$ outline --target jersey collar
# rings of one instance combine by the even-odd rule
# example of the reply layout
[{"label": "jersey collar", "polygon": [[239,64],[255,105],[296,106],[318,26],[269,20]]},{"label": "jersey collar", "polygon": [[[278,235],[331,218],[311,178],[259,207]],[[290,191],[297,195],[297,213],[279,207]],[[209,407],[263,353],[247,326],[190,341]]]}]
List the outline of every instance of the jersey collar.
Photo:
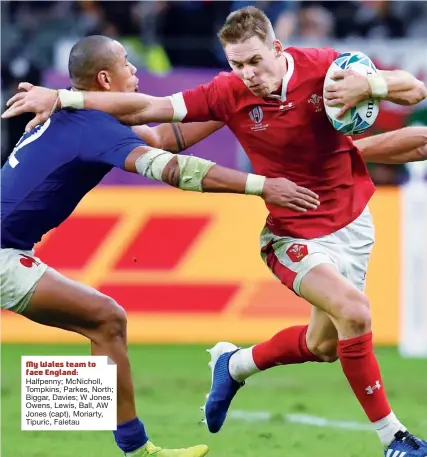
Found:
[{"label": "jersey collar", "polygon": [[267,97],[270,98],[274,98],[279,99],[283,102],[286,101],[287,97],[287,92],[288,84],[294,72],[294,60],[292,56],[288,53],[286,52],[282,52],[285,57],[287,61],[287,71],[282,80],[282,86],[281,95],[271,94]]}]

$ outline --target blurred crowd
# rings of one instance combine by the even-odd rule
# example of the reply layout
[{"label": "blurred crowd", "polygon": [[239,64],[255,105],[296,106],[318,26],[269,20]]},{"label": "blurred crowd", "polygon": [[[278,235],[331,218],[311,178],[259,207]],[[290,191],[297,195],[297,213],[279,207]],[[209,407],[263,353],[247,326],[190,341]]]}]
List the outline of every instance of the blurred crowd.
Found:
[{"label": "blurred crowd", "polygon": [[55,43],[67,36],[72,38],[92,34],[102,34],[119,38],[127,37],[135,40],[136,52],[141,52],[147,66],[167,65],[166,60],[173,66],[199,67],[203,66],[218,67],[224,65],[223,54],[218,52],[216,33],[230,12],[243,6],[254,5],[265,11],[272,21],[278,38],[285,43],[294,40],[326,40],[330,38],[346,38],[350,37],[377,38],[427,37],[427,2],[409,1],[297,1],[290,0],[268,1],[87,1],[2,1],[2,60],[12,55],[23,55],[46,67],[53,64]]},{"label": "blurred crowd", "polygon": [[[58,64],[58,50],[65,39],[74,42],[86,35],[101,34],[119,39],[126,47],[133,64],[159,74],[176,67],[198,67],[227,68],[225,57],[216,37],[216,33],[230,12],[246,5],[255,5],[266,12],[272,21],[278,38],[285,44],[305,42],[319,46],[325,44],[330,40],[357,37],[368,39],[423,38],[427,40],[427,2],[409,1],[295,1],[291,0],[271,1],[97,1],[1,1],[1,84],[3,101],[16,87],[16,81],[28,80],[36,84],[40,82],[42,71]],[[10,152],[10,148],[18,139],[28,119],[23,115],[20,120],[4,123],[8,140],[2,143],[2,158]],[[384,181],[399,182],[402,178],[394,173]]]}]

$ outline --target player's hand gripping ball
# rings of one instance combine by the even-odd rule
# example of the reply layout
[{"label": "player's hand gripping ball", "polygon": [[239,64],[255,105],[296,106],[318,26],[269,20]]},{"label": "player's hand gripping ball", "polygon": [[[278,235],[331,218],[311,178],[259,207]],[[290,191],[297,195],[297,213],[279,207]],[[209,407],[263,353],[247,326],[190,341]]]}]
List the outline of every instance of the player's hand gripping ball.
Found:
[{"label": "player's hand gripping ball", "polygon": [[[347,135],[355,135],[362,134],[374,124],[379,112],[380,101],[369,98],[368,92],[369,86],[365,76],[373,76],[377,74],[377,69],[369,57],[360,52],[348,52],[342,54],[331,64],[326,75],[324,83],[324,94],[325,111],[328,118],[335,129],[341,133]],[[328,106],[327,95],[332,96],[330,91],[328,95],[325,90],[326,87],[330,88],[334,87],[336,90],[335,94],[336,100],[346,100],[345,105],[342,103],[336,106]],[[340,79],[331,79],[334,74],[340,74],[344,76]],[[340,116],[344,110],[346,110],[344,115]],[[361,74],[364,78],[357,76]]]}]

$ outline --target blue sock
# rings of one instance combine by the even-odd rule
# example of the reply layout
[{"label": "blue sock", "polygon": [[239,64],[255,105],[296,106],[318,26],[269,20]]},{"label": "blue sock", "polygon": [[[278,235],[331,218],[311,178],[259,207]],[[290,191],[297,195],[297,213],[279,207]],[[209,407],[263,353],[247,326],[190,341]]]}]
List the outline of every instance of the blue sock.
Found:
[{"label": "blue sock", "polygon": [[143,446],[148,440],[148,436],[146,434],[145,428],[142,422],[137,418],[135,418],[127,422],[117,425],[117,430],[113,432],[116,442],[118,446],[123,452],[127,453],[132,452]]}]

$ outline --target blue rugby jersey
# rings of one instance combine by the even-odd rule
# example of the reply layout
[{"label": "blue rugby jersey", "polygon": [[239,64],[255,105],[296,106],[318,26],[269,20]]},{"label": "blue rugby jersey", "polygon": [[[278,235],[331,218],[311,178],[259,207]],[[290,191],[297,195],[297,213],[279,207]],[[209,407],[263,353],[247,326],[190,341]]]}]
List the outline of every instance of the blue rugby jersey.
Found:
[{"label": "blue rugby jersey", "polygon": [[70,215],[86,193],[96,186],[113,167],[124,168],[126,158],[134,148],[146,145],[130,128],[111,116],[102,112],[93,110],[84,110],[70,111],[64,110],[56,113],[45,123],[22,136],[1,171],[1,247],[29,250],[50,230],[58,226]]}]

